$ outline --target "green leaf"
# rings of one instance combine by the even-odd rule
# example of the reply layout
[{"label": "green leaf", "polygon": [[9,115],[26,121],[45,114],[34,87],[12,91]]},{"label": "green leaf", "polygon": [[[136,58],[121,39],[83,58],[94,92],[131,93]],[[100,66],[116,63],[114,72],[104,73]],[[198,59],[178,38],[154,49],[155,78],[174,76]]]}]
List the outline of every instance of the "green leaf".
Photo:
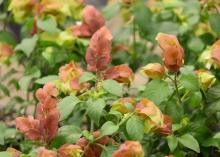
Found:
[{"label": "green leaf", "polygon": [[104,8],[103,7],[102,13],[103,11],[103,15],[106,20],[109,20],[116,15],[117,15],[117,14],[120,10],[120,3],[116,3],[118,2],[108,5]]},{"label": "green leaf", "polygon": [[81,77],[80,76],[79,83],[82,83],[90,81],[95,79],[97,77],[95,75],[89,72],[84,72],[82,76]]},{"label": "green leaf", "polygon": [[89,100],[88,104],[89,102],[87,112],[89,116],[91,119],[92,120],[97,124],[99,124],[99,121],[102,114],[102,112],[106,104],[104,100],[102,99],[98,99],[98,100],[90,102]]},{"label": "green leaf", "polygon": [[9,32],[4,31],[0,31],[0,42],[4,42],[12,45],[15,46],[17,42],[16,41],[14,35],[13,35]]},{"label": "green leaf", "polygon": [[12,154],[8,152],[4,151],[6,152],[0,152],[0,157],[12,157]]},{"label": "green leaf", "polygon": [[10,93],[8,88],[7,87],[0,83],[0,91],[2,91],[6,96],[10,96]]},{"label": "green leaf", "polygon": [[220,132],[216,133],[213,137],[213,138],[218,139],[220,139]]},{"label": "green leaf", "polygon": [[219,28],[220,22],[220,14],[215,13],[211,13],[209,16],[209,20],[212,30],[216,33],[219,38],[220,36],[220,26]]},{"label": "green leaf", "polygon": [[62,121],[66,119],[73,111],[75,107],[80,101],[78,98],[72,95],[71,95],[69,96],[68,96],[64,98],[59,102],[58,106],[58,110],[60,113],[60,121]]},{"label": "green leaf", "polygon": [[123,94],[123,89],[121,85],[117,82],[114,80],[106,80],[102,82],[103,88],[108,92],[114,95],[121,97]]},{"label": "green leaf", "polygon": [[118,146],[115,146],[114,145],[110,146],[104,147],[106,148],[102,150],[102,152],[101,157],[113,157],[113,155],[112,155],[118,148]]},{"label": "green leaf", "polygon": [[141,96],[144,97],[145,97],[159,105],[159,104],[167,99],[171,93],[171,90],[167,82],[166,82],[162,80],[153,80],[149,83],[148,83],[144,91]]},{"label": "green leaf", "polygon": [[24,91],[27,91],[29,86],[32,79],[40,77],[41,74],[39,70],[37,71],[36,71],[33,73],[29,75],[27,75],[23,77],[19,80],[19,84],[20,88]]},{"label": "green leaf", "polygon": [[173,135],[171,135],[167,137],[167,139],[168,145],[172,153],[174,150],[175,150],[178,144],[178,139]]},{"label": "green leaf", "polygon": [[199,145],[197,141],[193,136],[189,134],[186,134],[178,138],[178,141],[184,146],[190,149],[196,151],[194,152],[200,153],[200,149]]},{"label": "green leaf", "polygon": [[46,76],[42,78],[36,80],[35,83],[40,84],[45,84],[52,81],[57,80],[60,78],[56,75],[48,75],[50,76]]},{"label": "green leaf", "polygon": [[193,37],[191,38],[190,39],[187,44],[188,47],[191,51],[199,53],[200,52],[204,49],[205,46],[203,42],[200,38]]},{"label": "green leaf", "polygon": [[107,121],[106,124],[105,122],[101,128],[101,130],[100,137],[102,137],[107,135],[111,135],[116,132],[119,128],[119,126],[110,121]]},{"label": "green leaf", "polygon": [[42,29],[42,30],[47,32],[54,33],[60,32],[61,31],[57,28],[57,24],[55,19],[53,18],[48,18],[44,20],[39,19],[37,20],[37,24],[38,28]]},{"label": "green leaf", "polygon": [[196,74],[192,71],[194,70],[190,68],[192,67],[185,67],[180,69],[181,73],[180,78],[180,82],[185,89],[192,91],[199,91],[199,84]]},{"label": "green leaf", "polygon": [[23,51],[26,55],[28,57],[30,56],[34,49],[37,43],[38,37],[36,34],[35,36],[34,36],[30,38],[26,38],[22,40],[20,44],[18,44],[15,48],[16,51],[19,50]]},{"label": "green leaf", "polygon": [[64,138],[66,143],[74,143],[82,136],[82,132],[80,128],[79,128],[74,125],[66,125],[64,126],[60,128],[59,127],[58,136],[60,136]]},{"label": "green leaf", "polygon": [[136,140],[141,141],[144,135],[144,121],[140,119],[140,118],[136,116],[132,116],[127,122],[126,125],[126,129],[129,136],[130,140]]},{"label": "green leaf", "polygon": [[140,0],[135,3],[133,11],[134,15],[135,25],[136,23],[138,27],[140,31],[139,30],[141,37],[142,37],[149,40],[153,41],[155,37],[156,33],[156,32],[153,21],[152,20],[152,13],[150,9],[146,7],[145,2],[144,0]]},{"label": "green leaf", "polygon": [[199,90],[199,92],[195,92],[190,95],[188,103],[190,107],[195,108],[199,106],[200,106],[200,104],[202,101],[202,94],[200,92]]}]

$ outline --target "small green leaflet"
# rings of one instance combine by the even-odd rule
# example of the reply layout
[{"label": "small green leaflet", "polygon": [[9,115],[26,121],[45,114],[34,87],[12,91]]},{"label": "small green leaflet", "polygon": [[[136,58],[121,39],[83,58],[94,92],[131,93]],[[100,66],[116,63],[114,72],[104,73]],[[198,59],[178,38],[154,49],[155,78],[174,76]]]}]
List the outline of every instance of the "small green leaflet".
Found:
[{"label": "small green leaflet", "polygon": [[93,80],[97,77],[95,75],[89,72],[84,72],[82,76],[80,77],[79,82],[80,83],[82,83]]},{"label": "small green leaflet", "polygon": [[55,80],[58,80],[60,78],[56,75],[48,75],[50,76],[46,76],[42,78],[36,80],[35,83],[39,84],[43,84],[42,85]]},{"label": "small green leaflet", "polygon": [[37,24],[38,28],[42,29],[44,31],[51,33],[56,33],[60,31],[57,27],[57,24],[55,19],[53,18],[48,18],[44,20],[42,20],[38,19],[37,22]]}]

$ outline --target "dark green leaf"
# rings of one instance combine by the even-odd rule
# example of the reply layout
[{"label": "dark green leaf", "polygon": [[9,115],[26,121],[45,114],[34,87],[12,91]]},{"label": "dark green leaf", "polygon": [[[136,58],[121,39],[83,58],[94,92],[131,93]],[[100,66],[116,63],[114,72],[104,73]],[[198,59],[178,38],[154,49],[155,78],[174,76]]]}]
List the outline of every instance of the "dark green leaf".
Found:
[{"label": "dark green leaf", "polygon": [[216,33],[219,38],[220,36],[220,26],[219,28],[220,22],[220,14],[215,13],[211,13],[209,16],[209,20],[212,30]]},{"label": "dark green leaf", "polygon": [[180,82],[185,89],[192,91],[199,91],[199,83],[196,75],[190,67],[183,67],[185,68],[181,68]]},{"label": "dark green leaf", "polygon": [[11,34],[11,33],[4,31],[0,31],[0,42],[4,42],[12,45],[15,46],[17,42],[16,41],[14,35]]}]

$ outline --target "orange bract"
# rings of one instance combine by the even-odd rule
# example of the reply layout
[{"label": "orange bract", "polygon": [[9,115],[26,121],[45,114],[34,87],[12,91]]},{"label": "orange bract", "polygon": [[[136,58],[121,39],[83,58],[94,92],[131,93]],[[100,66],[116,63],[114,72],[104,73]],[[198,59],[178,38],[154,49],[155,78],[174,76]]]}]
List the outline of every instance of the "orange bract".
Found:
[{"label": "orange bract", "polygon": [[165,70],[164,66],[160,65],[162,64],[156,63],[152,63],[150,64],[149,64],[141,68],[141,73],[145,75],[146,75],[152,79],[160,79],[164,76],[165,72]]},{"label": "orange bract", "polygon": [[133,141],[126,141],[125,143],[121,144],[118,150],[114,152],[113,156],[116,157],[144,157],[144,152],[139,142]]},{"label": "orange bract", "polygon": [[20,117],[16,118],[16,126],[18,130],[24,133],[26,137],[31,139],[34,140],[42,140],[47,143],[48,142],[53,139],[56,135],[58,130],[58,123],[60,115],[56,107],[58,102],[53,96],[57,96],[57,92],[53,84],[49,83],[48,83],[44,85],[44,87],[37,90],[36,95],[39,100],[39,104],[37,105],[36,114],[36,119],[30,116],[26,118],[27,117]]},{"label": "orange bract", "polygon": [[156,39],[158,42],[163,51],[163,57],[164,63],[167,69],[172,72],[177,72],[183,64],[184,60],[184,51],[179,42],[176,36],[175,35],[171,35],[167,34],[159,33],[156,38]]},{"label": "orange bract", "polygon": [[51,150],[45,149],[47,148],[41,147],[43,148],[39,148],[38,152],[37,157],[57,157],[57,153]]},{"label": "orange bract", "polygon": [[214,43],[214,44],[212,48],[212,58],[219,68],[220,66],[220,39],[218,40]]},{"label": "orange bract", "polygon": [[82,151],[80,146],[71,144],[65,144],[58,149],[58,153],[60,157],[79,157]]},{"label": "orange bract", "polygon": [[120,83],[125,83],[129,84],[133,81],[134,77],[133,71],[132,70],[128,65],[124,64],[116,66],[115,66],[107,70],[104,75],[105,75],[105,79],[113,79],[119,82]]},{"label": "orange bract", "polygon": [[83,23],[79,25],[75,25],[70,27],[71,32],[76,36],[81,37],[90,37],[99,29],[103,26],[105,25],[105,21],[102,15],[96,8],[91,5],[87,5],[84,9],[82,13],[83,19]]},{"label": "orange bract", "polygon": [[106,26],[105,26],[100,29],[92,36],[89,47],[88,48],[86,53],[86,57],[87,67],[89,71],[95,72],[99,72],[105,70],[110,62],[111,62],[111,54],[110,56],[111,48],[111,44],[112,36],[110,32]]}]

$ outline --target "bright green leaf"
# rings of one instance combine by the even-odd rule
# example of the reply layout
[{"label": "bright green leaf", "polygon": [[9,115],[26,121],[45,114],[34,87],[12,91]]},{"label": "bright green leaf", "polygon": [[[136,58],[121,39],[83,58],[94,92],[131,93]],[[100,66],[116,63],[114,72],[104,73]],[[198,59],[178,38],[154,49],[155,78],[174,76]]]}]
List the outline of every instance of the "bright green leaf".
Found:
[{"label": "bright green leaf", "polygon": [[108,92],[114,95],[121,97],[123,94],[123,89],[121,85],[117,82],[114,80],[106,80],[102,82],[103,88]]},{"label": "bright green leaf", "polygon": [[136,116],[132,116],[127,122],[126,125],[126,129],[130,139],[132,140],[136,140],[141,141],[144,135],[144,121],[140,119],[140,118]]},{"label": "bright green leaf", "polygon": [[167,99],[171,93],[171,90],[167,82],[166,82],[162,80],[152,80],[151,82],[147,84],[145,89],[143,93],[142,92],[142,97],[145,97],[159,105],[159,104]]},{"label": "bright green leaf", "polygon": [[95,75],[89,72],[84,72],[82,76],[80,77],[79,82],[80,83],[82,83],[93,80],[97,77]]},{"label": "bright green leaf", "polygon": [[64,126],[60,128],[59,127],[58,136],[64,137],[63,138],[65,139],[66,143],[75,143],[77,139],[78,140],[82,135],[82,133],[81,129],[73,125],[66,125]]},{"label": "bright green leaf", "polygon": [[175,150],[178,144],[178,139],[173,135],[171,135],[167,137],[167,139],[168,145],[172,153],[174,150]]},{"label": "bright green leaf", "polygon": [[104,124],[103,125],[101,128],[101,130],[100,137],[102,137],[107,135],[111,135],[116,132],[119,128],[119,126],[110,121],[108,121]]},{"label": "bright green leaf", "polygon": [[48,18],[44,20],[39,19],[37,20],[37,24],[38,28],[42,29],[44,31],[52,33],[56,33],[60,31],[57,27],[57,24],[55,19],[53,18]]},{"label": "bright green leaf", "polygon": [[4,31],[0,31],[0,42],[4,42],[12,45],[16,45],[17,42],[16,41],[14,35],[13,36],[10,32]]},{"label": "bright green leaf", "polygon": [[22,40],[20,44],[17,45],[15,49],[16,51],[19,50],[23,51],[26,55],[28,57],[30,56],[34,49],[37,43],[38,37],[37,35],[34,36],[30,38],[26,38]]},{"label": "bright green leaf", "polygon": [[0,152],[0,157],[12,157],[12,154],[8,152]]},{"label": "bright green leaf", "polygon": [[178,138],[178,141],[184,146],[190,149],[196,151],[194,152],[200,153],[200,149],[199,145],[197,141],[193,136],[189,134],[186,134]]},{"label": "bright green leaf", "polygon": [[66,119],[73,111],[75,107],[80,101],[78,98],[72,95],[71,95],[69,96],[68,96],[64,98],[59,102],[58,106],[58,110],[60,113],[60,121],[62,121]]},{"label": "bright green leaf", "polygon": [[36,80],[35,82],[38,84],[45,84],[52,81],[57,80],[60,78],[56,75],[48,75],[50,76],[46,76],[42,78]]},{"label": "bright green leaf", "polygon": [[98,100],[90,102],[89,100],[88,104],[88,108],[87,111],[89,116],[91,119],[92,120],[97,124],[99,124],[99,121],[102,114],[102,112],[106,104],[104,100],[102,99],[98,99]]}]

